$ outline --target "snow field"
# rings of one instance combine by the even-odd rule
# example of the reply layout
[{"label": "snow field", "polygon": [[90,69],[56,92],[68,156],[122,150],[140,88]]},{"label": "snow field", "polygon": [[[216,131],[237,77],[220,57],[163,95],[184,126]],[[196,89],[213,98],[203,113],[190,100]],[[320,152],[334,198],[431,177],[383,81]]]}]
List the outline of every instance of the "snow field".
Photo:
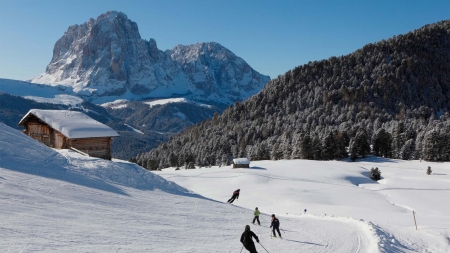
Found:
[{"label": "snow field", "polygon": [[[134,164],[119,160],[110,161],[84,156],[69,150],[53,150],[0,123],[0,249],[5,252],[239,252],[242,246],[238,239],[248,223],[260,239],[261,245],[255,244],[259,252],[266,252],[261,246],[271,252],[368,252],[448,252],[449,244],[448,185],[450,173],[448,163],[428,163],[416,161],[401,161],[370,158],[356,163],[334,161],[322,162],[301,160],[252,162],[250,169],[210,168],[176,171],[172,168],[151,173]],[[269,224],[272,212],[280,219],[283,239],[271,239]],[[367,178],[368,169],[376,166],[381,169],[383,179],[378,184]],[[241,188],[241,197],[232,205],[224,203],[236,188]],[[255,206],[260,208],[262,227],[251,224]],[[415,230],[411,209],[416,211],[419,230]],[[424,169],[430,165],[434,174],[427,176]]]},{"label": "snow field", "polygon": [[[300,219],[327,219],[349,223],[359,222],[368,237],[372,237],[381,252],[449,252],[450,244],[450,216],[448,212],[450,205],[447,200],[449,191],[450,169],[449,163],[433,163],[414,161],[402,161],[370,157],[354,163],[346,161],[310,161],[306,160],[252,161],[250,169],[233,169],[229,166],[176,171],[172,168],[155,173],[203,196],[225,202],[233,190],[241,188],[240,200],[235,204],[252,210],[257,206],[263,213],[274,213],[282,217],[296,217]],[[383,181],[375,182],[368,177],[371,167],[378,167],[382,172]],[[412,210],[417,212],[416,217],[420,230],[415,229]],[[427,176],[425,172],[428,166],[432,167],[434,175]],[[359,252],[369,252],[365,249]],[[307,209],[306,215],[303,209]]]},{"label": "snow field", "polygon": [[[370,237],[365,236],[363,228],[335,220],[329,221],[317,219],[312,221],[286,217],[281,218],[284,240],[270,238],[269,215],[261,215],[262,227],[250,225],[254,211],[204,198],[135,165],[121,160],[110,161],[84,156],[69,150],[56,151],[27,137],[20,132],[0,123],[0,207],[0,248],[8,252],[228,252],[239,252],[242,246],[238,239],[248,223],[259,237],[262,245],[270,252],[372,252],[373,244]],[[264,252],[261,246],[257,245],[258,252]]]}]

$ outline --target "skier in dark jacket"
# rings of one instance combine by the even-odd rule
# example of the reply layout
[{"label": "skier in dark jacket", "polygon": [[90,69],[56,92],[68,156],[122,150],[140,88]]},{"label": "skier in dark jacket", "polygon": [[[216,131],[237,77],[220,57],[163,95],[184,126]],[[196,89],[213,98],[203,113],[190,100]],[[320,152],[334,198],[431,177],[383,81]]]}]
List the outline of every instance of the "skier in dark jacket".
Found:
[{"label": "skier in dark jacket", "polygon": [[236,189],[238,190],[234,191],[232,197],[226,202],[230,203],[233,203],[235,199],[238,199],[239,197],[240,189]]},{"label": "skier in dark jacket", "polygon": [[272,222],[270,227],[274,228],[273,229],[273,236],[276,237],[275,230],[277,231],[280,238],[281,238],[281,234],[279,228],[280,223],[278,219],[276,218],[274,214],[272,214]]},{"label": "skier in dark jacket", "polygon": [[257,236],[250,230],[250,226],[246,224],[245,229],[245,230],[241,236],[241,238],[240,240],[244,247],[251,253],[257,253],[254,242],[253,243],[252,237],[254,237],[259,244],[259,240]]}]

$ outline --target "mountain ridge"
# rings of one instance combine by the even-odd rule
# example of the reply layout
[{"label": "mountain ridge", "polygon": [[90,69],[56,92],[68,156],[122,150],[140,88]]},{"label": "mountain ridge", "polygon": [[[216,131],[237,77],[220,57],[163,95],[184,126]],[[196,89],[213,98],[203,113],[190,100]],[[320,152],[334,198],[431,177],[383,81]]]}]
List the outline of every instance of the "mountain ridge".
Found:
[{"label": "mountain ridge", "polygon": [[163,51],[159,50],[155,39],[145,40],[141,39],[137,24],[129,19],[123,12],[110,11],[101,15],[96,19],[91,19],[83,24],[70,26],[63,36],[55,44],[52,59],[44,73],[32,79],[31,82],[55,85],[59,84],[72,87],[74,91],[93,103],[97,97],[111,97],[107,102],[121,98],[137,100],[142,98],[184,96],[193,99],[207,100],[229,104],[246,98],[258,92],[269,81],[270,77],[262,75],[253,69],[242,59],[218,43],[214,42],[203,42],[187,46],[179,45],[170,50]]}]

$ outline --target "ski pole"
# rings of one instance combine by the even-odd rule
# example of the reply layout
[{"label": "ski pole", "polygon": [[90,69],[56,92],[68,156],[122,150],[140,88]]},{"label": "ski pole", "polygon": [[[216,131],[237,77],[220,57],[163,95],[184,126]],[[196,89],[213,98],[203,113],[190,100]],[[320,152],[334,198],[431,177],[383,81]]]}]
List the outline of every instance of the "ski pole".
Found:
[{"label": "ski pole", "polygon": [[244,247],[243,245],[240,252],[242,253],[243,247]]},{"label": "ski pole", "polygon": [[263,247],[263,246],[259,241],[258,243],[266,250],[266,252],[270,253],[264,248],[266,247]]}]

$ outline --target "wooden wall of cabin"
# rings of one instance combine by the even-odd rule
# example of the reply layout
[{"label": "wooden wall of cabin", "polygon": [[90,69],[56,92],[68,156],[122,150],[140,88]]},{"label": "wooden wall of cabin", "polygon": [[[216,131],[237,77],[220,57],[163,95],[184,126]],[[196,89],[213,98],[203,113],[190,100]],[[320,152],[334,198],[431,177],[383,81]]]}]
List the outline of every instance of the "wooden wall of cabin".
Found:
[{"label": "wooden wall of cabin", "polygon": [[50,147],[53,147],[54,139],[52,134],[53,130],[48,125],[37,122],[32,121],[27,123],[26,131],[27,135],[36,140]]},{"label": "wooden wall of cabin", "polygon": [[95,138],[73,139],[67,139],[67,145],[71,147],[73,147],[81,151],[86,153],[90,156],[106,159],[111,159],[111,148],[110,150],[111,142],[112,138],[108,137],[103,137],[105,138]]},{"label": "wooden wall of cabin", "polygon": [[66,137],[58,131],[54,130],[53,132],[54,144],[54,148],[59,149],[65,149],[69,148],[66,143],[67,143],[67,137]]}]

